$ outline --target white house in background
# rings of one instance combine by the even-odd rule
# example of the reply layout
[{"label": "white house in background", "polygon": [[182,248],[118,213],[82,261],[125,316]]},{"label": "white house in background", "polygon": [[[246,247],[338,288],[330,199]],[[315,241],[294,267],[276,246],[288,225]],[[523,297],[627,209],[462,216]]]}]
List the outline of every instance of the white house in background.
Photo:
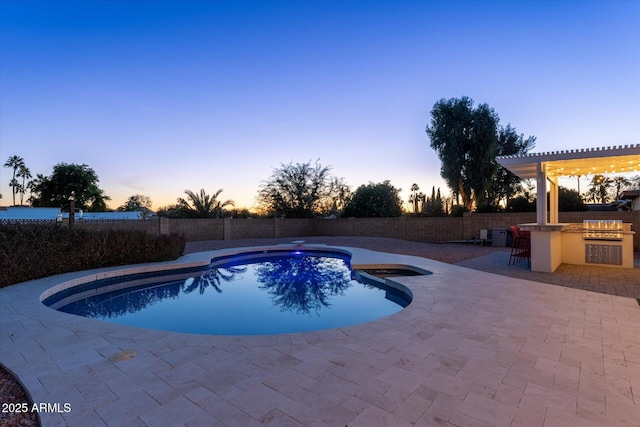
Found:
[{"label": "white house in background", "polygon": [[[0,207],[0,221],[5,220],[37,220],[44,221],[48,220],[55,221],[60,215],[60,218],[68,218],[69,212],[62,212],[60,208],[45,208],[23,207]],[[142,212],[88,212],[76,211],[75,220],[80,221],[103,220],[138,220],[143,219]]]},{"label": "white house in background", "polygon": [[55,220],[61,211],[59,208],[42,208],[20,207],[0,207],[0,220]]}]

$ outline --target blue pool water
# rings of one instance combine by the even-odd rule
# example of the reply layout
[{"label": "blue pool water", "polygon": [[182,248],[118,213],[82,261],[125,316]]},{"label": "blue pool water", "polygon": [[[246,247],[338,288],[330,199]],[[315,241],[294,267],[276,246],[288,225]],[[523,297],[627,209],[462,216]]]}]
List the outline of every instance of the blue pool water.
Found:
[{"label": "blue pool water", "polygon": [[409,304],[411,298],[400,291],[372,281],[365,281],[351,270],[348,256],[337,252],[279,251],[246,254],[214,259],[207,268],[138,275],[96,282],[51,296],[43,303],[64,312],[139,327],[187,333],[226,335],[255,335],[302,332],[359,324],[393,314]]}]

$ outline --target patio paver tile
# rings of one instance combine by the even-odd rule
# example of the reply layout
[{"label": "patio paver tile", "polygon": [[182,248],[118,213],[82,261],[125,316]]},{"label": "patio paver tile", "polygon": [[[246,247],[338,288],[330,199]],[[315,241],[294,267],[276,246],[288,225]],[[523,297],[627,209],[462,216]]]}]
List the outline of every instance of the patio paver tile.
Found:
[{"label": "patio paver tile", "polygon": [[356,417],[356,413],[344,405],[328,400],[323,397],[321,397],[305,406],[296,413],[290,415],[305,426],[347,426]]},{"label": "patio paver tile", "polygon": [[258,420],[260,422],[265,425],[269,426],[286,427],[303,427],[303,424],[282,412],[276,409],[270,411]]},{"label": "patio paver tile", "polygon": [[177,424],[183,424],[204,425],[208,422],[210,426],[215,422],[215,418],[208,414],[199,407],[185,397],[181,396],[174,400],[150,410],[144,412],[139,417],[148,427],[173,427]]},{"label": "patio paver tile", "polygon": [[103,405],[98,406],[95,410],[103,421],[108,425],[125,425],[131,422],[143,414],[153,409],[161,407],[161,405],[146,393],[140,390],[130,392],[127,396]]},{"label": "patio paver tile", "polygon": [[423,384],[431,389],[463,400],[470,390],[470,384],[454,376],[452,376],[439,372],[434,372]]},{"label": "patio paver tile", "polygon": [[459,412],[488,423],[498,426],[509,426],[516,412],[516,406],[509,405],[489,398],[472,393],[469,393],[462,401],[458,409]]},{"label": "patio paver tile", "polygon": [[407,391],[393,386],[378,380],[374,380],[371,384],[355,393],[355,397],[360,399],[388,412],[394,412],[411,393]]},{"label": "patio paver tile", "polygon": [[[108,426],[97,413],[93,410],[87,410],[83,411],[79,410],[75,410],[69,413],[64,414],[64,422],[68,425],[82,425],[90,427],[106,427]],[[128,420],[128,425],[134,427],[137,425],[142,425],[142,423],[139,419],[137,424],[135,420]]]},{"label": "patio paver tile", "polygon": [[602,427],[601,420],[590,419],[571,411],[567,411],[557,407],[549,407],[546,413],[544,427]]},{"label": "patio paver tile", "polygon": [[275,408],[280,408],[285,414],[293,414],[299,412],[305,405],[292,399],[289,397],[263,384],[259,384],[231,399],[230,403],[246,412],[254,418],[259,419],[271,410]]},{"label": "patio paver tile", "polygon": [[457,410],[462,400],[458,398],[442,393],[438,393],[437,395],[423,416],[423,417],[428,414],[429,416],[436,417],[445,421],[449,420]]},{"label": "patio paver tile", "polygon": [[349,427],[363,427],[380,426],[411,427],[411,424],[407,421],[377,407],[372,406],[365,409],[359,414],[358,414],[354,420],[349,423]]},{"label": "patio paver tile", "polygon": [[394,414],[401,418],[410,422],[411,423],[415,423],[425,412],[432,403],[415,393],[408,396],[397,408],[394,412]]}]

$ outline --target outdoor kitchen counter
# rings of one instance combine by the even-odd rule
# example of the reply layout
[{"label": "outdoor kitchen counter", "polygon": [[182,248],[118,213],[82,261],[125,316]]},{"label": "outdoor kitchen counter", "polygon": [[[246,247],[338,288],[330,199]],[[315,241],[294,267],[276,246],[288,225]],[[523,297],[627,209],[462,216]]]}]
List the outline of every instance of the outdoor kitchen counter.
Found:
[{"label": "outdoor kitchen counter", "polygon": [[[560,223],[547,225],[531,224],[520,224],[520,229],[531,232],[531,271],[553,272],[562,263],[578,265],[595,265],[619,268],[634,268],[633,239],[635,232],[631,231],[631,223],[624,223],[620,230],[615,230],[615,237],[605,237],[599,238],[593,237],[585,238],[584,227],[582,223]],[[613,231],[608,229],[604,231]]]}]

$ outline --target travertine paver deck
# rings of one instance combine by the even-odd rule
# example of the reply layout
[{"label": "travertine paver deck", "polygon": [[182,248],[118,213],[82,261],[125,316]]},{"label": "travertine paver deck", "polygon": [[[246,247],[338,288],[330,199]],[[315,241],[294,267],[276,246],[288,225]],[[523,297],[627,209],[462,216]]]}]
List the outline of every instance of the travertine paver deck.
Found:
[{"label": "travertine paver deck", "polygon": [[[353,264],[411,264],[433,271],[432,275],[394,279],[410,288],[415,298],[409,307],[394,315],[362,325],[301,334],[243,337],[201,336],[137,329],[69,315],[46,308],[38,300],[43,291],[56,284],[87,273],[73,273],[0,289],[0,362],[18,375],[36,402],[71,404],[70,413],[41,413],[43,426],[134,425],[235,425],[428,426],[432,425],[481,426],[638,426],[640,420],[640,309],[637,300],[491,274],[422,258],[351,248]],[[123,350],[135,350],[136,357],[113,363],[108,358]],[[212,253],[188,255],[182,262],[210,259]]]},{"label": "travertine paver deck", "polygon": [[509,265],[509,252],[495,252],[486,255],[469,259],[456,263],[458,265],[478,270],[507,276],[596,292],[633,298],[640,299],[640,268],[631,269],[610,267],[595,265],[576,265],[562,264],[552,273],[531,271],[526,262],[522,262],[514,265]]}]

